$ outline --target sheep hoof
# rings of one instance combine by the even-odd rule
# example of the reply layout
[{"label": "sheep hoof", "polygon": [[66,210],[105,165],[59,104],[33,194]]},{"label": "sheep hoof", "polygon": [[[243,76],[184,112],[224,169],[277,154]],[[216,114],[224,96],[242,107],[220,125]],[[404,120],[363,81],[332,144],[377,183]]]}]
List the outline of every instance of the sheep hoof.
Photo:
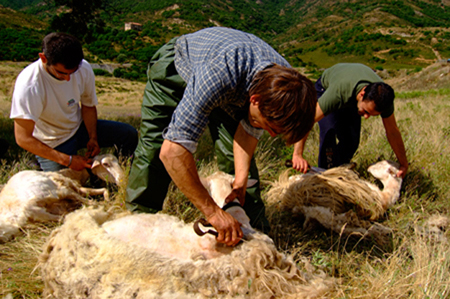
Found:
[{"label": "sheep hoof", "polygon": [[108,190],[105,190],[103,194],[104,198],[104,200],[109,202],[110,201],[110,197],[109,192]]}]

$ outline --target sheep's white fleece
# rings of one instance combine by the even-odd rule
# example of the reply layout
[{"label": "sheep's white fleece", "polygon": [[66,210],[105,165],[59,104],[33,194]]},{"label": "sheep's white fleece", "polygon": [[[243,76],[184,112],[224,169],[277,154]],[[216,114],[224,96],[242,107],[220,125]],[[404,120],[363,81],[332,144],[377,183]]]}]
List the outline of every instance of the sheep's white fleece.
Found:
[{"label": "sheep's white fleece", "polygon": [[155,214],[113,215],[98,209],[86,208],[67,215],[64,224],[52,233],[39,259],[41,274],[45,284],[44,295],[59,298],[202,298],[206,297],[221,298],[322,298],[334,285],[334,280],[321,272],[316,272],[306,261],[302,271],[292,259],[277,251],[271,239],[266,235],[249,228],[247,238],[235,247],[228,247],[215,241],[214,237],[207,235],[200,237],[195,234],[192,223],[188,225],[175,217],[164,214]]},{"label": "sheep's white fleece", "polygon": [[[20,229],[30,221],[56,221],[60,220],[61,216],[78,208],[83,204],[91,204],[87,198],[88,195],[103,195],[107,200],[109,196],[108,191],[105,187],[96,189],[81,187],[89,177],[87,170],[80,171],[76,171],[69,169],[63,169],[57,172],[47,172],[32,170],[21,171],[12,177],[0,192],[0,243],[8,241],[20,233]],[[96,156],[93,160],[92,172],[105,181],[111,181],[119,185],[124,176],[123,171],[118,162],[117,158],[109,154]]]},{"label": "sheep's white fleece", "polygon": [[[277,251],[274,245],[263,238],[256,237],[241,243],[227,253],[214,258],[208,258],[196,252],[189,252],[189,244],[185,240],[200,239],[193,231],[192,225],[187,225],[175,217],[163,214],[132,215],[138,217],[147,217],[149,225],[148,229],[165,230],[164,234],[170,238],[179,237],[178,246],[185,245],[186,254],[185,258],[173,257],[171,253],[163,250],[155,251],[149,248],[145,243],[159,242],[157,246],[165,246],[161,240],[141,239],[140,244],[125,242],[109,235],[102,226],[112,219],[113,215],[98,209],[85,208],[67,215],[64,224],[52,233],[39,259],[41,275],[45,283],[44,296],[51,296],[55,298],[201,298],[205,297],[224,298],[234,297],[245,298],[321,298],[333,285],[334,281],[323,273],[302,271],[295,264],[292,259]],[[170,236],[173,232],[181,233],[183,230],[188,236]]]},{"label": "sheep's white fleece", "polygon": [[399,168],[399,164],[389,161],[380,161],[370,166],[368,170],[373,176],[381,181],[384,187],[382,191],[375,185],[362,179],[353,171],[345,167],[339,167],[328,170],[322,173],[309,173],[288,178],[286,172],[273,184],[266,197],[266,201],[280,210],[287,211],[305,216],[304,228],[308,228],[316,221],[326,228],[340,234],[354,234],[373,237],[378,243],[382,244],[386,242],[391,230],[383,225],[368,220],[377,220],[385,212],[387,208],[393,205],[399,198],[402,179],[396,177]]}]

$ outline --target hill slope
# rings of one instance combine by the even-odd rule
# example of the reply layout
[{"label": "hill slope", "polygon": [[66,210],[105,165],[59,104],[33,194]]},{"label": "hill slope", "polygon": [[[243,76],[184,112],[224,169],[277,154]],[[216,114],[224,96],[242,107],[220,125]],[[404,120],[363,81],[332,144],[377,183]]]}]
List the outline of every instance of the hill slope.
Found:
[{"label": "hill slope", "polygon": [[[90,58],[98,61],[109,60],[118,62],[145,63],[150,55],[162,44],[174,36],[211,26],[227,26],[256,34],[271,44],[289,60],[292,65],[316,69],[325,68],[338,62],[348,61],[365,63],[374,68],[393,70],[408,68],[416,71],[439,60],[450,57],[450,48],[448,44],[450,37],[450,0],[377,1],[315,0],[183,0],[113,0],[102,2],[101,9],[94,15],[105,21],[106,27],[90,26],[92,31],[86,40],[87,48],[92,55]],[[71,12],[65,7],[56,7],[46,2],[37,3],[32,0],[22,0],[22,11],[37,17],[48,24],[54,14]],[[131,22],[143,23],[143,32],[123,31],[124,22]],[[18,2],[14,0],[0,0],[5,4],[18,7]],[[37,27],[32,25],[20,25],[26,27]]]}]

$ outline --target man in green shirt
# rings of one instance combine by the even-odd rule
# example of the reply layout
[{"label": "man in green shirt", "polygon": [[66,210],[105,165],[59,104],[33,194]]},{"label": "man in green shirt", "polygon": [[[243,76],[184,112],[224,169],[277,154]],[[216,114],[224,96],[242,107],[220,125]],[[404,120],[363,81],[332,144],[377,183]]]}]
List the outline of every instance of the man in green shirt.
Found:
[{"label": "man in green shirt", "polygon": [[[319,167],[327,169],[350,162],[359,145],[361,125],[361,116],[367,119],[371,116],[381,115],[387,138],[400,164],[400,169],[398,176],[404,177],[408,168],[408,163],[405,149],[401,134],[395,120],[393,100],[395,96],[393,89],[388,85],[370,68],[362,64],[352,63],[340,63],[324,71],[323,75],[315,83],[318,99],[316,110],[315,121],[319,122],[320,132]],[[305,173],[309,167],[308,163],[303,157],[304,146],[308,135],[294,145],[293,162],[293,168]]]}]

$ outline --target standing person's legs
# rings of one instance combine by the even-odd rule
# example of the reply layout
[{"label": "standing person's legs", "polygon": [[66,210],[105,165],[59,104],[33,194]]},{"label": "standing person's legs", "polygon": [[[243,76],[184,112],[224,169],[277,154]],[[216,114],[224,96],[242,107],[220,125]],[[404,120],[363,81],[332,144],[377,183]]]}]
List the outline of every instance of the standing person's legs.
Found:
[{"label": "standing person's legs", "polygon": [[[334,113],[331,113],[318,122],[320,131],[320,141],[318,163],[319,167],[327,169],[332,168],[336,166],[336,152],[337,148],[336,141],[336,132],[337,120]],[[318,99],[322,96],[326,89],[322,86],[321,77],[315,83],[316,94]]]},{"label": "standing person's legs", "polygon": [[320,132],[319,166],[320,167],[328,169],[349,163],[356,151],[359,145],[360,139],[361,117],[358,114],[356,109],[342,109],[328,115],[319,122]]},{"label": "standing person's legs", "polygon": [[358,113],[356,108],[354,109],[343,109],[339,114],[339,125],[337,128],[336,135],[339,142],[337,146],[338,157],[337,166],[349,163],[357,150],[359,145],[360,140],[361,122],[361,117]]},{"label": "standing person's legs", "polygon": [[[214,143],[217,160],[220,170],[226,173],[233,175],[235,174],[234,162],[233,145],[234,135],[239,123],[233,119],[222,110],[216,109],[211,113],[209,126],[212,138]],[[263,231],[267,233],[270,231],[270,225],[265,215],[265,207],[261,197],[261,193],[258,169],[254,158],[252,158],[250,167],[249,178],[254,179],[258,182],[255,185],[247,189],[244,206],[243,207],[250,219],[250,224],[255,228]]]},{"label": "standing person's legs", "polygon": [[175,41],[174,39],[160,49],[153,57],[149,64],[148,75],[148,81],[145,89],[141,112],[140,138],[135,153],[128,180],[126,203],[127,209],[132,211],[151,212],[161,211],[171,179],[159,157],[160,149],[163,142],[162,132],[167,127],[170,122],[172,114],[183,95],[186,84],[176,71],[174,63],[174,47]]},{"label": "standing person's legs", "polygon": [[318,122],[320,131],[320,140],[319,153],[318,166],[325,169],[329,169],[337,166],[337,153],[336,134],[336,130],[338,123],[335,112],[328,115]]}]

